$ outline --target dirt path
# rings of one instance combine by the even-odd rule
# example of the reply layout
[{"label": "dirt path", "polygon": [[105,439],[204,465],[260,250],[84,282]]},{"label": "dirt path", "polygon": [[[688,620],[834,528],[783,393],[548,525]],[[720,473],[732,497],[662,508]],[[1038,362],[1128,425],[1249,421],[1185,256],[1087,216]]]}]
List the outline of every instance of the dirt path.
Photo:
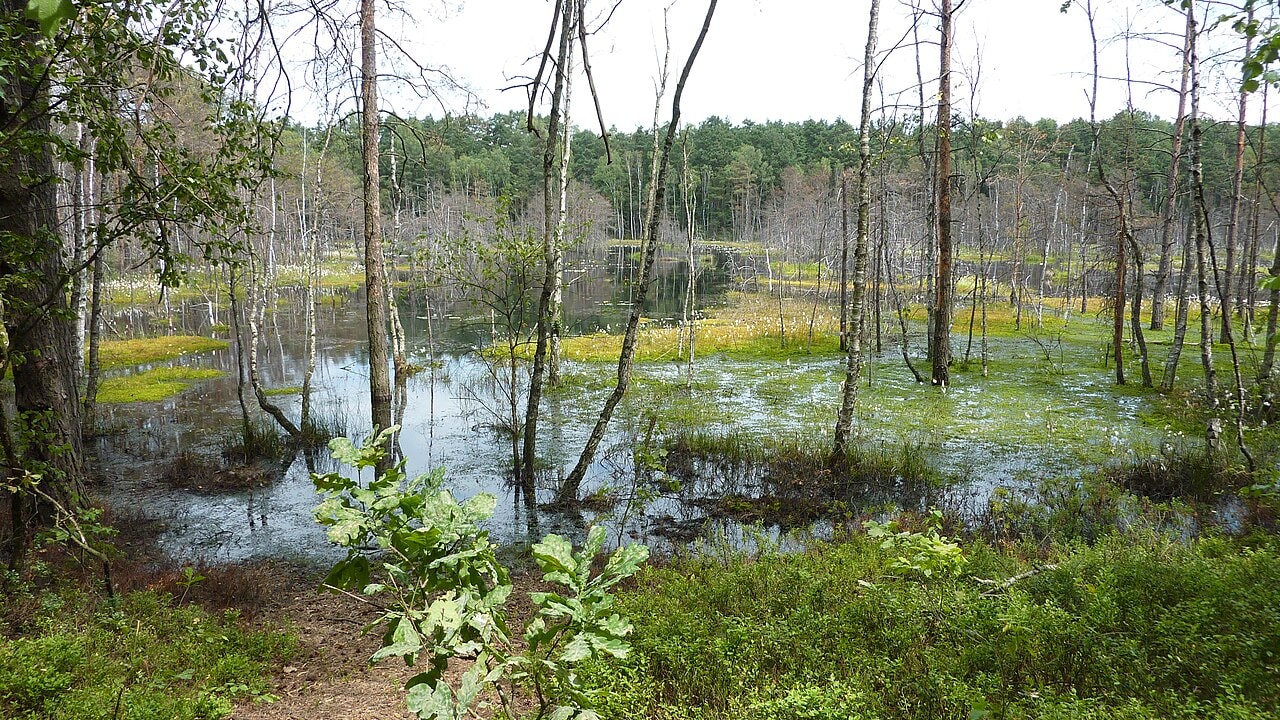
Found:
[{"label": "dirt path", "polygon": [[263,589],[263,606],[257,619],[264,624],[290,628],[298,635],[298,654],[279,672],[274,693],[281,698],[273,703],[253,703],[238,707],[231,717],[235,720],[380,720],[414,717],[405,710],[402,685],[412,672],[400,661],[390,660],[371,667],[368,659],[380,644],[376,635],[362,635],[363,628],[377,617],[377,613],[354,599],[318,591],[319,577],[300,571],[278,573]]},{"label": "dirt path", "polygon": [[[369,659],[381,643],[377,633],[365,635],[362,630],[379,616],[377,611],[353,598],[319,591],[321,577],[313,570],[271,566],[253,573],[259,595],[253,621],[267,627],[290,628],[298,636],[298,650],[293,660],[278,671],[274,692],[280,699],[271,703],[249,703],[236,708],[231,720],[370,720],[413,719],[405,708],[403,684],[414,672],[398,659],[389,659],[371,667]],[[529,574],[514,573],[511,581],[517,586],[507,606],[512,632],[518,636],[533,611],[527,592],[552,589]],[[451,668],[449,674],[461,674],[465,667]]]}]

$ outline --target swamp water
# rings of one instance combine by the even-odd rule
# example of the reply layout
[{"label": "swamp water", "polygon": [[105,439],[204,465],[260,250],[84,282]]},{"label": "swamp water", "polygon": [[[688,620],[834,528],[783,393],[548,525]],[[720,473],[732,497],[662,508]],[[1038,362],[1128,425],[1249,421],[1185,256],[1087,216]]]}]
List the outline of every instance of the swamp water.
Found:
[{"label": "swamp water", "polygon": [[[489,529],[500,543],[525,543],[551,531],[578,537],[592,523],[606,522],[615,540],[632,539],[670,550],[706,534],[709,523],[724,530],[731,542],[749,541],[753,531],[735,522],[720,523],[726,506],[768,493],[758,465],[702,460],[676,463],[664,474],[664,440],[685,432],[736,438],[747,446],[786,439],[818,446],[829,442],[843,371],[842,357],[793,355],[780,359],[699,358],[690,391],[686,391],[683,362],[642,363],[580,494],[588,500],[570,511],[528,506],[510,482],[510,439],[503,427],[507,374],[475,352],[493,340],[489,315],[455,304],[428,319],[422,300],[409,297],[400,303],[411,359],[427,368],[409,378],[396,409],[400,447],[412,475],[445,466],[447,486],[460,498],[487,491],[500,499]],[[1130,461],[1178,438],[1170,429],[1145,422],[1147,399],[1114,391],[1096,348],[1069,347],[1067,356],[1038,360],[1040,342],[1015,337],[995,343],[991,377],[983,378],[976,369],[955,372],[955,385],[944,392],[916,385],[891,346],[870,366],[872,385],[863,387],[855,429],[864,447],[927,465],[950,482],[920,487],[889,479],[855,494],[848,511],[876,510],[890,503],[922,509],[932,503],[977,510],[997,487],[1024,488],[1043,477],[1074,476],[1110,462]],[[335,469],[325,449],[296,454],[261,472],[264,480],[251,490],[177,486],[159,479],[193,465],[220,463],[220,451],[239,433],[234,349],[181,358],[169,363],[222,370],[223,374],[162,402],[101,406],[100,423],[108,430],[91,444],[100,494],[113,506],[163,520],[162,546],[180,559],[217,562],[269,557],[326,560],[337,556],[311,514],[318,501],[308,473]],[[318,305],[318,349],[312,396],[313,417],[343,435],[364,435],[369,415],[364,306],[360,293],[327,294]],[[565,367],[566,386],[547,397],[540,424],[538,502],[550,501],[573,464],[613,382],[614,365],[568,362]],[[300,387],[306,361],[300,295],[282,293],[267,322],[260,348],[260,371],[265,388]],[[628,312],[625,284],[607,273],[565,297],[572,333],[620,326]],[[153,313],[135,307],[115,319],[139,332],[179,331],[226,337],[214,327],[226,312],[200,302]],[[683,284],[672,279],[646,314],[656,320],[677,316]],[[709,304],[724,302],[728,281],[710,272],[700,295]],[[270,398],[296,420],[300,398],[293,392]],[[821,535],[830,525],[808,518],[805,527]],[[776,524],[763,532],[776,539],[781,531]]]}]

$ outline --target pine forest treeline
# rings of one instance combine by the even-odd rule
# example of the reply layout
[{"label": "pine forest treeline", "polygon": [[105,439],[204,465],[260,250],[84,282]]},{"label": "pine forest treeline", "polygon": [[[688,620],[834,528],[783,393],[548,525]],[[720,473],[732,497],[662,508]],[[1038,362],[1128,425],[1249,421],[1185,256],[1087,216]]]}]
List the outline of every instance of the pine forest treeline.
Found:
[{"label": "pine forest treeline", "polygon": [[[1090,158],[1095,137],[1088,121],[957,119],[952,123],[957,270],[953,285],[982,275],[989,295],[1012,301],[1019,324],[1040,322],[1046,297],[1056,297],[1081,312],[1114,291],[1116,200],[1092,185],[1100,166],[1115,177],[1141,258],[1142,289],[1148,304],[1159,286],[1171,307],[1178,290],[1185,236],[1191,225],[1190,170],[1178,125],[1135,110],[1098,122],[1097,158]],[[843,121],[733,123],[714,117],[683,128],[665,198],[664,244],[676,248],[691,231],[701,241],[737,244],[761,259],[751,271],[767,278],[823,268],[817,288],[824,296],[839,291],[840,173],[856,165],[858,129]],[[449,238],[478,242],[492,231],[493,218],[529,227],[542,224],[541,140],[526,131],[523,112],[488,116],[389,120],[382,130],[381,153],[396,160],[383,163],[382,191],[400,209],[387,252],[428,266],[448,256]],[[1263,296],[1256,288],[1270,262],[1278,215],[1269,199],[1280,181],[1280,148],[1268,138],[1277,131],[1245,125],[1240,146],[1235,123],[1205,121],[1203,125],[1201,162],[1206,206],[1215,237],[1225,237],[1230,216],[1238,217],[1230,261],[1221,242],[1214,292],[1237,288],[1231,311],[1255,319]],[[276,232],[261,253],[266,263],[301,267],[307,260],[299,224],[313,228],[323,240],[321,252],[354,248],[359,236],[360,138],[354,123],[316,128],[290,127],[279,134]],[[871,127],[872,181],[879,190],[871,235],[882,239],[870,274],[922,293],[928,281],[927,214],[930,196],[916,135],[937,132],[913,118],[889,118]],[[608,163],[600,134],[578,128],[573,132],[566,241],[582,250],[641,237],[653,130],[611,133],[613,161]],[[122,241],[114,252],[114,268],[137,268],[141,249]],[[319,217],[309,222],[298,210],[308,208]],[[316,193],[317,202],[307,202],[303,191]],[[315,166],[303,170],[304,155]]]}]

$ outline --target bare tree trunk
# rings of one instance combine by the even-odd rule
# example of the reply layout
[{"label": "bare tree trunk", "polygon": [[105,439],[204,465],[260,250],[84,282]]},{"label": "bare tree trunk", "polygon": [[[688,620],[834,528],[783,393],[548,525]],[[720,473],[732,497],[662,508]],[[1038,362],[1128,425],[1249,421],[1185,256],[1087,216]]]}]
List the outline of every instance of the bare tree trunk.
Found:
[{"label": "bare tree trunk", "polygon": [[[386,279],[381,222],[379,145],[380,125],[377,90],[376,19],[376,0],[361,0],[360,11],[361,41],[361,123],[363,170],[363,203],[365,282],[367,300],[366,315],[369,350],[369,374],[372,430],[376,434],[392,425],[392,390],[389,365],[388,330],[388,312],[385,293]],[[380,476],[389,466],[390,448],[374,471]]]},{"label": "bare tree trunk", "polygon": [[97,247],[92,262],[92,276],[88,318],[88,349],[85,394],[83,405],[83,434],[93,434],[97,433],[96,412],[96,397],[99,389],[101,372],[100,355],[102,328],[102,287],[104,279],[104,254],[101,247]]},{"label": "bare tree trunk", "polygon": [[694,361],[696,355],[697,293],[697,281],[699,273],[695,251],[696,225],[696,197],[693,192],[693,179],[690,173],[687,134],[682,139],[683,163],[682,170],[684,175],[683,182],[687,240],[686,247],[686,262],[688,270],[688,278],[683,306],[682,327],[687,333],[688,350],[685,382],[687,391],[692,391]]},{"label": "bare tree trunk", "polygon": [[553,387],[561,385],[561,338],[563,326],[564,245],[568,226],[568,200],[572,151],[572,131],[570,113],[574,59],[574,47],[571,41],[564,63],[566,67],[563,96],[562,149],[559,167],[559,184],[557,224],[557,246],[555,250],[554,280],[549,308],[550,309],[548,379]]},{"label": "bare tree trunk", "polygon": [[266,277],[259,281],[256,277],[251,257],[249,269],[251,280],[246,294],[250,301],[249,316],[249,380],[259,407],[266,412],[295,440],[300,434],[300,430],[279,407],[272,403],[261,384],[259,374],[258,351],[260,340],[260,329],[264,323],[265,313],[268,302],[266,296]]},{"label": "bare tree trunk", "polygon": [[1169,353],[1165,362],[1161,386],[1161,391],[1168,392],[1173,389],[1181,353],[1184,346],[1189,314],[1189,282],[1195,257],[1191,250],[1192,234],[1189,228],[1183,235],[1181,272],[1179,278],[1175,309],[1175,320],[1174,335]]},{"label": "bare tree trunk", "polygon": [[390,156],[391,165],[390,170],[392,213],[392,229],[389,243],[392,259],[391,271],[384,272],[386,301],[389,326],[390,349],[395,379],[399,381],[407,378],[409,370],[405,332],[399,314],[392,277],[396,274],[395,258],[401,242],[403,196],[399,182],[396,151],[393,146]]},{"label": "bare tree trunk", "polygon": [[[1199,114],[1199,77],[1197,40],[1194,29],[1190,46],[1191,108],[1190,118],[1191,128],[1191,145],[1190,152],[1193,231],[1196,257],[1201,330],[1200,345],[1202,366],[1204,371],[1206,400],[1209,406],[1216,408],[1219,403],[1219,389],[1212,354],[1213,338],[1207,274],[1210,270],[1206,253],[1208,227],[1207,206],[1204,198],[1202,157],[1203,153],[1202,129]],[[1194,12],[1194,0],[1187,0],[1188,13]]]},{"label": "bare tree trunk", "polygon": [[1191,13],[1187,11],[1186,31],[1184,35],[1183,58],[1178,97],[1178,106],[1173,135],[1169,169],[1166,178],[1166,190],[1161,215],[1161,234],[1160,255],[1153,288],[1153,305],[1150,329],[1154,331],[1163,330],[1166,288],[1172,269],[1172,259],[1173,237],[1172,230],[1180,178],[1179,166],[1182,158],[1185,123],[1185,115],[1190,69],[1190,45],[1195,26]]},{"label": "bare tree trunk", "polygon": [[1273,262],[1269,270],[1271,286],[1268,301],[1269,307],[1263,359],[1259,374],[1259,384],[1261,388],[1261,407],[1265,416],[1272,417],[1275,410],[1275,394],[1277,387],[1276,356],[1277,346],[1280,342],[1280,333],[1278,329],[1280,317],[1280,279],[1280,240],[1280,231],[1276,229],[1272,248]]},{"label": "bare tree trunk", "polygon": [[[918,384],[922,384],[926,381],[923,376],[914,365],[910,358],[908,346],[908,328],[902,302],[900,297],[890,268],[886,267],[887,284],[896,310],[900,334],[900,350],[904,363]],[[886,253],[884,261],[888,266],[889,261]]]},{"label": "bare tree trunk", "polygon": [[1140,246],[1129,228],[1127,219],[1125,225],[1126,237],[1133,260],[1134,270],[1134,283],[1130,322],[1131,333],[1138,348],[1143,387],[1153,387],[1153,382],[1147,345],[1141,321],[1143,294],[1143,269],[1144,265]]},{"label": "bare tree trunk", "polygon": [[651,280],[665,191],[667,169],[671,149],[680,119],[680,101],[689,75],[707,34],[718,0],[710,0],[703,24],[674,91],[671,116],[661,151],[656,158],[657,170],[653,178],[644,239],[644,259],[636,292],[624,337],[618,365],[616,387],[607,400],[582,452],[574,468],[566,478],[559,491],[557,501],[563,504],[575,500],[584,477],[594,458],[595,451],[603,437],[614,410],[626,392],[634,366],[634,355],[640,317]]},{"label": "bare tree trunk", "polygon": [[[849,312],[853,325],[853,331],[848,338],[846,354],[846,373],[841,395],[841,404],[835,428],[832,452],[828,465],[833,469],[841,467],[847,462],[849,437],[856,407],[862,360],[862,341],[865,330],[864,309],[871,203],[870,173],[871,159],[870,140],[871,98],[875,72],[875,58],[878,30],[879,0],[870,0],[869,25],[864,58],[863,90],[859,133],[858,204],[853,276],[853,286]],[[842,188],[847,186],[842,177]]]},{"label": "bare tree trunk", "polygon": [[[1243,177],[1245,152],[1248,93],[1242,90],[1238,97],[1238,113],[1236,127],[1235,152],[1232,179],[1232,193],[1225,242],[1225,270],[1221,273],[1219,285],[1222,312],[1220,334],[1220,342],[1228,342],[1232,335],[1232,315],[1235,302],[1235,270],[1243,190]],[[1253,36],[1246,35],[1244,58],[1252,58]],[[1251,5],[1246,16],[1252,22],[1253,10]]]},{"label": "bare tree trunk", "polygon": [[1248,250],[1241,262],[1241,280],[1245,296],[1243,313],[1245,333],[1245,341],[1250,343],[1254,342],[1253,327],[1256,316],[1257,290],[1257,272],[1259,247],[1261,243],[1260,226],[1261,199],[1263,190],[1262,173],[1262,166],[1266,150],[1267,124],[1267,111],[1269,83],[1263,83],[1262,88],[1261,117],[1258,131],[1259,137],[1254,169],[1254,191],[1252,202]]},{"label": "bare tree trunk", "polygon": [[938,250],[934,319],[931,383],[936,386],[949,385],[952,266],[951,149],[951,81],[950,77],[953,17],[952,0],[940,0],[939,6],[941,30],[939,95],[937,125],[936,194]]},{"label": "bare tree trunk", "polygon": [[842,353],[848,351],[848,271],[849,249],[848,200],[847,174],[842,171],[840,184],[841,246],[839,301],[840,305],[839,346]]},{"label": "bare tree trunk", "polygon": [[551,310],[560,259],[559,216],[557,211],[556,194],[559,187],[557,158],[561,135],[560,126],[563,100],[567,77],[567,65],[576,5],[573,0],[556,0],[557,6],[552,22],[560,21],[558,54],[555,63],[555,78],[543,152],[542,174],[543,196],[543,274],[539,297],[536,325],[536,341],[524,422],[522,469],[520,475],[521,484],[526,494],[532,494],[535,478],[536,442],[544,375],[546,371],[549,342],[553,321]]}]

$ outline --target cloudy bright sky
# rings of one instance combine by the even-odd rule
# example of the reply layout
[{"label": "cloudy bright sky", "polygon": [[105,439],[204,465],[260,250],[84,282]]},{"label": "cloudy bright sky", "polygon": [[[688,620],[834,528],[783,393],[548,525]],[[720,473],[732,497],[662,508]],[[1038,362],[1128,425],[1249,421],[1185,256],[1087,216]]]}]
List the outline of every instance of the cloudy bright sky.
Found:
[{"label": "cloudy bright sky", "polygon": [[[856,121],[869,2],[863,0],[721,0],[685,93],[682,112],[691,123],[715,114],[735,122],[845,118]],[[957,112],[968,115],[970,71],[980,64],[976,111],[986,118],[1049,117],[1062,121],[1088,116],[1086,91],[1091,83],[1089,27],[1082,9],[1060,12],[1061,0],[966,0],[959,14],[953,59]],[[382,23],[424,63],[446,67],[475,91],[489,112],[525,107],[522,90],[500,90],[535,71],[531,60],[544,45],[552,8],[548,0],[418,0],[414,23]],[[662,11],[668,0],[622,0],[609,22],[587,41],[606,122],[624,130],[650,124],[662,44]],[[1157,41],[1134,39],[1128,43],[1128,74],[1135,78],[1134,101],[1139,107],[1169,119],[1176,110],[1176,96],[1155,84],[1176,85],[1183,20],[1157,0],[1096,0],[1103,76],[1126,76],[1126,43],[1118,38],[1128,28],[1157,37]],[[669,14],[672,86],[706,11],[706,0],[675,0]],[[1211,90],[1203,111],[1223,119],[1233,114],[1225,91],[1237,73],[1239,52],[1229,27],[1217,30],[1231,63],[1206,64],[1206,87]],[[915,103],[915,55],[909,44],[892,53],[881,74],[886,102]],[[880,46],[883,52],[906,35],[910,42],[910,11],[906,0],[882,0]],[[927,97],[936,94],[938,22],[928,17],[916,27],[920,38]],[[1122,82],[1102,81],[1097,114],[1106,118],[1124,107],[1126,95]],[[442,109],[388,93],[386,103],[399,113],[440,115]],[[585,127],[593,124],[584,78],[575,81],[574,122]],[[613,7],[615,0],[589,0],[588,13],[602,13]],[[464,109],[459,100],[449,110]]]}]

